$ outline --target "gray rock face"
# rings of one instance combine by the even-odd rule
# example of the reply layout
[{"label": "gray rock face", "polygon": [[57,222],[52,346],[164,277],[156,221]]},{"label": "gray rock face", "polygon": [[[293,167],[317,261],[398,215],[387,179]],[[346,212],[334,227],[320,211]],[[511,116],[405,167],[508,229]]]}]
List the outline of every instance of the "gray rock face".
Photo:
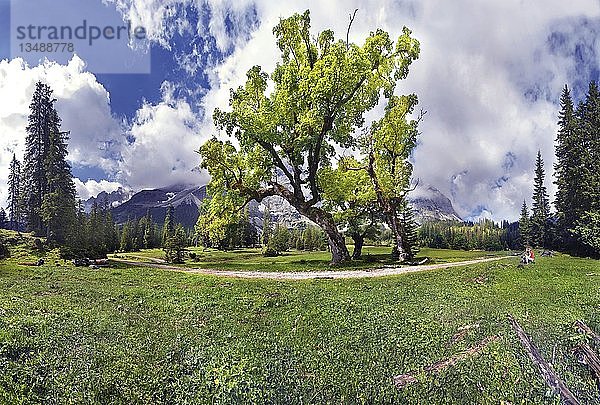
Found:
[{"label": "gray rock face", "polygon": [[415,218],[418,223],[422,223],[427,221],[444,220],[448,220],[463,221],[456,212],[449,198],[442,193],[436,188],[430,185],[424,185],[418,187],[409,194],[409,200],[415,212]]},{"label": "gray rock face", "polygon": [[105,191],[103,191],[96,196],[83,201],[83,207],[85,212],[88,213],[90,212],[94,203],[96,203],[101,206],[106,202],[112,207],[115,207],[127,201],[132,197],[132,193],[126,190],[119,186],[119,189],[108,193]]}]

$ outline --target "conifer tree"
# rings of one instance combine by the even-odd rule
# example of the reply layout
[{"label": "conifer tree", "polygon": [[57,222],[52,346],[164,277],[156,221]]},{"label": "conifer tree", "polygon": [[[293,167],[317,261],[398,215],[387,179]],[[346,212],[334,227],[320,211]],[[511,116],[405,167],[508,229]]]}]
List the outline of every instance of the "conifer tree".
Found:
[{"label": "conifer tree", "polygon": [[30,113],[26,129],[27,133],[25,147],[23,182],[24,182],[23,190],[24,194],[23,199],[28,230],[40,235],[47,233],[42,216],[42,204],[45,196],[48,191],[47,177],[45,172],[50,145],[50,133],[60,133],[58,117],[54,108],[51,87],[37,81],[30,108]]},{"label": "conifer tree", "polygon": [[271,216],[270,205],[271,204],[267,203],[265,210],[263,214],[263,221],[262,234],[261,238],[262,244],[265,248],[268,245],[270,237],[272,232],[271,225]]},{"label": "conifer tree", "polygon": [[178,223],[178,225],[174,227],[173,232],[168,238],[165,243],[164,247],[165,255],[165,260],[170,263],[183,263],[185,258],[185,249],[187,245],[187,240],[186,233],[182,225]]},{"label": "conifer tree", "polygon": [[533,196],[532,215],[530,225],[530,230],[531,242],[537,246],[542,247],[546,247],[549,241],[549,225],[550,213],[549,200],[545,185],[544,184],[545,174],[543,166],[544,164],[540,151],[538,151],[536,162]]},{"label": "conifer tree", "polygon": [[172,205],[168,206],[163,227],[162,240],[162,246],[164,247],[171,236],[173,236],[175,230],[174,215],[174,209]]},{"label": "conifer tree", "polygon": [[574,241],[571,231],[574,227],[577,220],[581,215],[581,183],[582,159],[586,154],[579,139],[581,133],[570,92],[566,85],[561,96],[561,107],[558,124],[559,128],[556,141],[555,183],[557,187],[555,202],[558,220],[558,236],[562,246],[573,248]]},{"label": "conifer tree", "polygon": [[400,223],[403,235],[402,236],[403,249],[406,254],[407,259],[412,259],[418,252],[418,228],[414,218],[414,212],[406,198],[403,198],[400,206],[399,215]]},{"label": "conifer tree", "polygon": [[8,204],[10,228],[14,230],[19,230],[19,225],[22,221],[21,206],[21,164],[16,158],[15,154],[14,154],[9,168],[8,187]]},{"label": "conifer tree", "polygon": [[[50,133],[48,149],[44,164],[44,171],[46,178],[46,192],[43,197],[41,214],[45,225],[48,240],[60,244],[65,242],[75,221],[76,213],[76,195],[70,166],[66,160],[67,154],[67,133],[52,129]],[[51,118],[56,124],[60,121],[55,110],[50,113]]]},{"label": "conifer tree", "polygon": [[521,245],[524,247],[531,243],[530,230],[530,219],[528,209],[528,207],[524,199],[523,203],[520,216],[518,223],[519,227],[519,232]]},{"label": "conifer tree", "polygon": [[595,82],[591,82],[585,102],[582,105],[579,112],[580,118],[580,135],[578,141],[581,148],[581,165],[577,167],[578,174],[581,180],[580,187],[580,218],[585,212],[596,211],[600,211],[600,93],[598,86]]}]

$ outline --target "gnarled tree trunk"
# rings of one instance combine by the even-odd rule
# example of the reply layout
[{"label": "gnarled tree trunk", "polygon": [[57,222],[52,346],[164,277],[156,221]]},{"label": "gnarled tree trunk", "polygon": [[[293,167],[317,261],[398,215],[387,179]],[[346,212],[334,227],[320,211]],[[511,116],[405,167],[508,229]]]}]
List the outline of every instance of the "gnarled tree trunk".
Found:
[{"label": "gnarled tree trunk", "polygon": [[355,260],[360,259],[362,255],[362,250],[364,243],[364,236],[359,233],[353,233],[350,235],[354,242],[354,247],[352,255],[352,259]]},{"label": "gnarled tree trunk", "polygon": [[386,222],[390,228],[394,237],[392,251],[392,259],[398,261],[404,261],[408,259],[408,255],[405,249],[405,247],[402,229],[397,217],[397,216],[392,213],[386,213]]},{"label": "gnarled tree trunk", "polygon": [[327,236],[328,242],[332,255],[331,265],[338,265],[350,260],[350,254],[345,244],[345,240],[342,234],[339,232],[331,214],[321,209],[313,207],[296,207],[300,213],[314,222],[321,227]]}]

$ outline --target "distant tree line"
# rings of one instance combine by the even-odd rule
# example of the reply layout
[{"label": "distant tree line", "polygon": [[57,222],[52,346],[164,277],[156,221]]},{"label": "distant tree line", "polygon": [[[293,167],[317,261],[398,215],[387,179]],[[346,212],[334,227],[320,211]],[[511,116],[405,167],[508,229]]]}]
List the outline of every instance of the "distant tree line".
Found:
[{"label": "distant tree line", "polygon": [[468,250],[472,249],[493,251],[498,250],[519,248],[520,244],[517,224],[510,224],[507,220],[497,224],[493,221],[485,219],[475,223],[471,222],[445,221],[426,222],[421,225],[418,230],[418,240],[420,245],[433,248]]},{"label": "distant tree line", "polygon": [[519,224],[519,230],[523,243],[546,248],[555,248],[579,255],[600,257],[600,92],[596,82],[591,82],[585,99],[575,108],[569,89],[565,86],[561,98],[556,144],[555,183],[557,187],[554,205],[557,212],[551,213],[549,199],[544,182],[545,177],[542,157],[539,151],[536,160],[532,207],[530,213],[526,201],[523,202]]},{"label": "distant tree line", "polygon": [[193,243],[194,233],[190,230],[186,230],[183,225],[175,223],[174,210],[173,206],[168,206],[164,222],[162,226],[154,221],[148,209],[145,216],[138,219],[130,219],[121,227],[118,236],[118,240],[117,249],[123,252],[133,252],[143,249],[149,249],[162,248],[165,252],[165,258],[168,262],[175,263],[182,263],[185,258],[185,249]]}]

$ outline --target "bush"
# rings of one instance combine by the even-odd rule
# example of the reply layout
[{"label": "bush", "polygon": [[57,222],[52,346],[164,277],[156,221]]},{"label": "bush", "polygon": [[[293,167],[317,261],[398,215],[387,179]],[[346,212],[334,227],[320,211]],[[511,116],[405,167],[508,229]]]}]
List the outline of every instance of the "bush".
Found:
[{"label": "bush", "polygon": [[41,251],[45,248],[44,247],[42,240],[39,238],[35,238],[33,241],[33,248],[36,250]]},{"label": "bush", "polygon": [[8,247],[6,243],[3,239],[0,239],[0,259],[2,259],[6,258],[10,256],[10,253]]},{"label": "bush", "polygon": [[290,234],[289,230],[285,227],[278,224],[275,229],[263,251],[263,256],[268,257],[273,257],[278,255],[282,252],[289,250]]}]

